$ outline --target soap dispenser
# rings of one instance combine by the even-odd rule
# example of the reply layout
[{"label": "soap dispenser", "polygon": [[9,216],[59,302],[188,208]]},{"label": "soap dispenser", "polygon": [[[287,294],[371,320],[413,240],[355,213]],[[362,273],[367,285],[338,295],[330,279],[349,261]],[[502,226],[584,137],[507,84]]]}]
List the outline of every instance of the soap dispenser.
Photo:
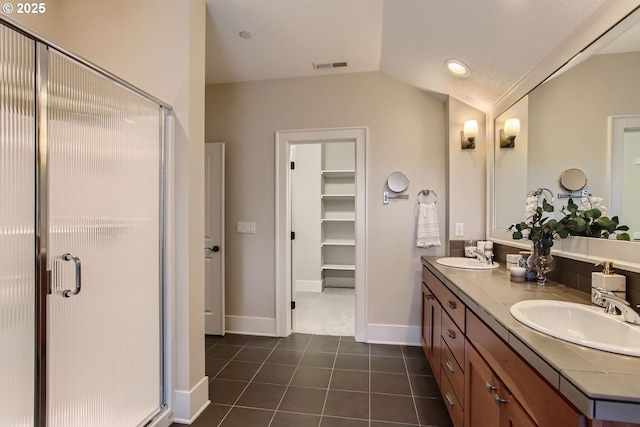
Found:
[{"label": "soap dispenser", "polygon": [[594,300],[594,288],[602,288],[610,291],[619,297],[626,300],[626,277],[622,275],[613,272],[613,263],[610,261],[605,261],[595,265],[598,266],[603,266],[603,272],[592,272],[592,303],[602,306],[604,306],[604,302],[599,303]]}]

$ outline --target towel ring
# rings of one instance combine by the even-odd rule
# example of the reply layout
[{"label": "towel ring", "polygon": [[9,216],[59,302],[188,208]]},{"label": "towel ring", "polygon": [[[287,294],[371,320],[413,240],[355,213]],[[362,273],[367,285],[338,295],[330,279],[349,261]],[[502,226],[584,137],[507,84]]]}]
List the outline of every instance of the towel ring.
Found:
[{"label": "towel ring", "polygon": [[421,203],[420,197],[423,196],[425,197],[425,203],[428,199],[428,196],[432,195],[434,199],[433,203],[437,203],[438,199],[438,195],[432,190],[426,189],[423,190],[422,190],[418,193],[417,198],[418,203]]},{"label": "towel ring", "polygon": [[553,203],[555,199],[554,198],[553,194],[550,189],[544,188],[538,188],[534,190],[533,190],[528,193],[528,197],[534,196],[539,198],[541,195],[544,196],[546,192],[548,194],[550,198],[549,203]]}]

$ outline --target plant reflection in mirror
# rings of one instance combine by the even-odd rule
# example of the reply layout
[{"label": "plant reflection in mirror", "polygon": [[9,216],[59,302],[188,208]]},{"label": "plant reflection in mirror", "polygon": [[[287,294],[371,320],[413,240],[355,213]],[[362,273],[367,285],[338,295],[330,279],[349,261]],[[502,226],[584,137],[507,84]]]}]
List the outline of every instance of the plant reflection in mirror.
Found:
[{"label": "plant reflection in mirror", "polygon": [[561,212],[565,215],[560,221],[565,227],[571,236],[578,236],[602,238],[608,239],[613,236],[618,240],[631,240],[628,233],[629,227],[624,225],[619,225],[619,218],[616,216],[610,218],[607,216],[607,207],[600,205],[603,200],[601,197],[588,196],[583,198],[583,202],[579,205],[574,202],[573,199],[569,199],[567,206],[562,208]]},{"label": "plant reflection in mirror", "polygon": [[567,237],[569,234],[565,228],[565,224],[556,220],[552,215],[554,211],[554,206],[547,202],[546,197],[542,201],[542,206],[539,202],[539,193],[536,192],[531,196],[527,198],[525,221],[510,225],[509,230],[513,231],[512,238],[516,240],[526,238],[536,243],[541,242],[542,246],[548,248],[553,246],[554,240],[558,240]]}]

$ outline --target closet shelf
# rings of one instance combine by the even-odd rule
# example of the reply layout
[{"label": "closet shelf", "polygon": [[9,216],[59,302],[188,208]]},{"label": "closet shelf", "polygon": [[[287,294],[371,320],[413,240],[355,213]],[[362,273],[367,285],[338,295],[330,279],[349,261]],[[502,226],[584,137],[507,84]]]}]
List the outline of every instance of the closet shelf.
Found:
[{"label": "closet shelf", "polygon": [[321,198],[325,200],[344,200],[353,199],[355,198],[355,194],[323,194],[322,193]]},{"label": "closet shelf", "polygon": [[328,239],[321,243],[321,246],[355,246],[355,240],[349,239]]},{"label": "closet shelf", "polygon": [[322,266],[322,270],[331,270],[350,271],[355,271],[355,265],[339,264],[325,264]]},{"label": "closet shelf", "polygon": [[351,177],[355,176],[355,170],[322,170],[321,173],[323,176],[330,177]]},{"label": "closet shelf", "polygon": [[321,221],[322,223],[327,222],[355,222],[355,218],[322,218]]}]

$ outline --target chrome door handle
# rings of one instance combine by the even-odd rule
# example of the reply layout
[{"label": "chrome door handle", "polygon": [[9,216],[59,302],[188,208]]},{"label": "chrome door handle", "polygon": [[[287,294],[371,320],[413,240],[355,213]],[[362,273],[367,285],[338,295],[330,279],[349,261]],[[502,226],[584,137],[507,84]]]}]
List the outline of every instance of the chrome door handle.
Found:
[{"label": "chrome door handle", "polygon": [[64,298],[68,298],[72,296],[77,295],[81,290],[81,262],[79,258],[69,253],[65,253],[61,258],[65,261],[73,261],[75,265],[75,271],[76,277],[75,284],[75,288],[73,291],[67,290],[62,291],[62,295]]}]

